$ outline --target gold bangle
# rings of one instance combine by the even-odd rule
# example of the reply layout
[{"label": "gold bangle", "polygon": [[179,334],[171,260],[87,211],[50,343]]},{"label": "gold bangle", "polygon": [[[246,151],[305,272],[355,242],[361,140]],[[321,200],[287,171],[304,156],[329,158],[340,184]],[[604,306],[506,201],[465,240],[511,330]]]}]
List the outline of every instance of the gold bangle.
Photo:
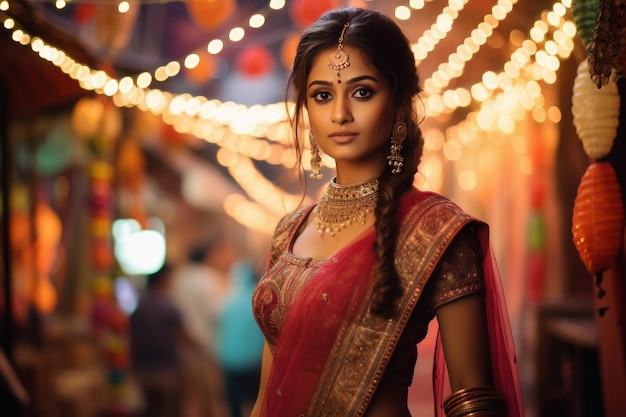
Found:
[{"label": "gold bangle", "polygon": [[492,387],[473,387],[471,388],[463,389],[456,392],[451,395],[444,401],[443,406],[446,417],[495,416],[504,416],[506,411],[506,405],[499,393]]},{"label": "gold bangle", "polygon": [[462,389],[450,395],[444,402],[444,407],[458,403],[470,399],[493,395],[499,396],[493,387],[483,386],[477,386],[479,387],[474,387]]}]

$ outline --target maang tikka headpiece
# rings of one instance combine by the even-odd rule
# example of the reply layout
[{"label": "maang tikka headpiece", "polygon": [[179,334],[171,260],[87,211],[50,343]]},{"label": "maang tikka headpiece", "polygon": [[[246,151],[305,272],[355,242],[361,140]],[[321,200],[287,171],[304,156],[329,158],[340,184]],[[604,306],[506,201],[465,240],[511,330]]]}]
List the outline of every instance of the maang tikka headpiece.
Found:
[{"label": "maang tikka headpiece", "polygon": [[346,29],[350,26],[350,22],[346,22],[343,27],[341,34],[338,40],[338,46],[336,51],[331,54],[328,65],[333,70],[337,71],[337,76],[340,77],[339,71],[346,68],[350,65],[349,58],[348,54],[344,51],[344,47],[343,42]]}]

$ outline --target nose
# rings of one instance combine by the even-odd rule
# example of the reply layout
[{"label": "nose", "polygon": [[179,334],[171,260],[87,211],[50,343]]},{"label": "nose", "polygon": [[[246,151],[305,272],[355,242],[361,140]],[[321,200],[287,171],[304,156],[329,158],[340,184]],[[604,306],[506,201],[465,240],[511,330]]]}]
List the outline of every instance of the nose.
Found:
[{"label": "nose", "polygon": [[349,122],[353,121],[353,117],[350,108],[348,99],[341,97],[339,97],[334,100],[334,104],[332,116],[332,122],[338,124],[342,125]]}]

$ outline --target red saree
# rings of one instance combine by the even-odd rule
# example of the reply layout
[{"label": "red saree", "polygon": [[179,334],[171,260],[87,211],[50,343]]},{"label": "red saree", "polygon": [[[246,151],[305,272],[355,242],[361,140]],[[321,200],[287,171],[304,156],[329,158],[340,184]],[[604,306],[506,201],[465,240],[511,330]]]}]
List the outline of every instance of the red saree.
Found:
[{"label": "red saree", "polygon": [[[371,315],[368,306],[372,280],[374,234],[372,228],[327,260],[307,260],[294,257],[290,250],[297,228],[310,212],[311,206],[280,223],[274,240],[276,253],[272,267],[261,281],[253,298],[255,314],[274,353],[274,358],[261,415],[265,417],[359,417],[364,414],[424,287],[446,248],[462,227],[475,221],[447,199],[432,193],[415,192],[402,201],[399,216],[402,222],[397,251],[411,256],[398,257],[397,268],[407,290],[401,300],[397,316],[390,320]],[[496,371],[513,364],[494,363]],[[514,372],[507,372],[504,379],[517,377]],[[507,316],[498,316],[496,321],[508,321]],[[439,371],[437,381],[444,381]],[[510,413],[517,417],[521,413]]]}]

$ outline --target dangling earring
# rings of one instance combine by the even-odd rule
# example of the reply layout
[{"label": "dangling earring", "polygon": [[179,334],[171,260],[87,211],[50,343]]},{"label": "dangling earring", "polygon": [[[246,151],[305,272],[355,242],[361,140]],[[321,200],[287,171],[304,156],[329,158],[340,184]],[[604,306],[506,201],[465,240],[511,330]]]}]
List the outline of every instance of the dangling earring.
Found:
[{"label": "dangling earring", "polygon": [[401,155],[402,145],[407,136],[407,125],[402,119],[397,119],[393,124],[391,136],[391,146],[390,155],[387,156],[388,164],[392,169],[392,174],[396,174],[400,173],[404,162],[404,157]]},{"label": "dangling earring", "polygon": [[321,161],[320,150],[313,131],[311,128],[309,137],[310,141],[311,161],[310,159],[311,171],[308,177],[315,179],[320,179],[324,176],[320,171],[321,165]]}]

